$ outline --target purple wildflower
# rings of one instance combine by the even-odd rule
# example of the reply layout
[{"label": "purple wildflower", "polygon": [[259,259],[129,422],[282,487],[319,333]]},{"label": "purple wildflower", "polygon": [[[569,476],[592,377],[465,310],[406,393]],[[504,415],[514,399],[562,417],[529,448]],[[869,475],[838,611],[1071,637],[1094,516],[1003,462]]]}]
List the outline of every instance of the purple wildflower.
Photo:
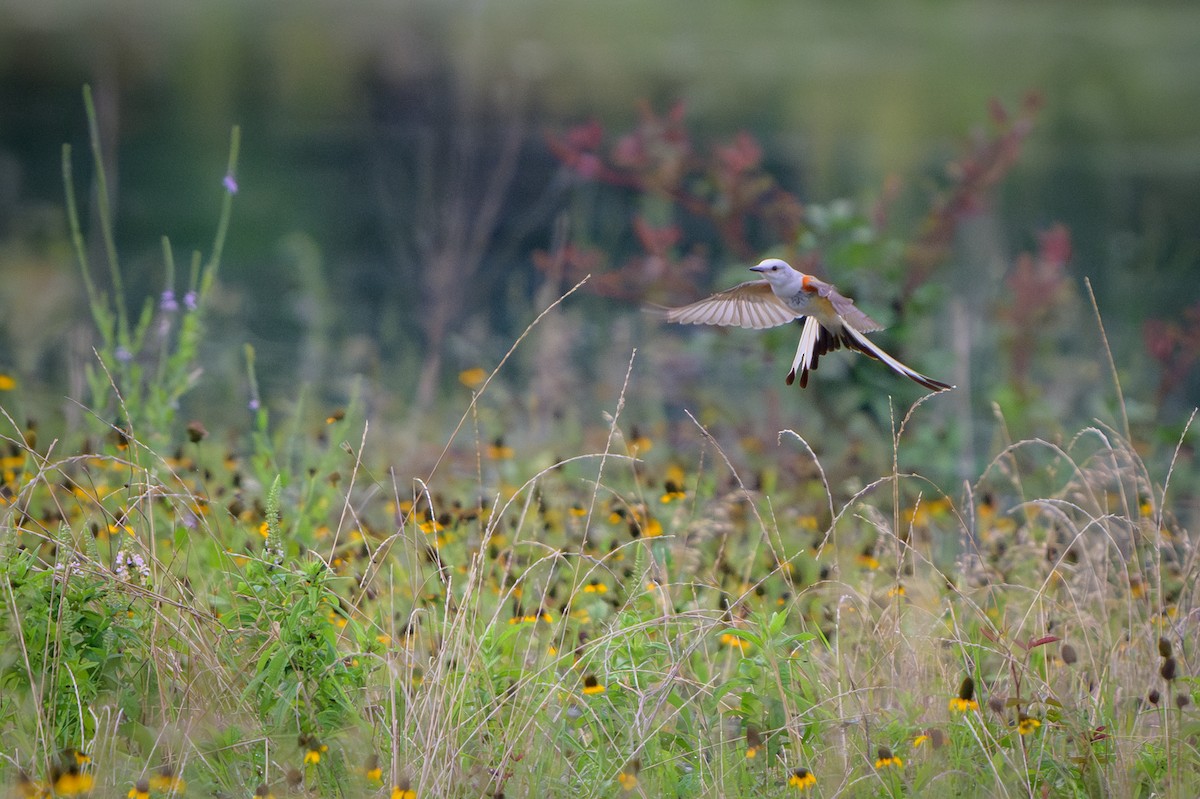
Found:
[{"label": "purple wildflower", "polygon": [[184,304],[188,311],[195,311],[197,307],[197,303],[198,299],[195,291],[188,291],[184,296]]},{"label": "purple wildflower", "polygon": [[177,311],[179,307],[173,289],[168,288],[162,292],[160,303],[160,310],[167,313],[173,313]]},{"label": "purple wildflower", "polygon": [[230,194],[238,194],[238,185],[235,177],[231,174],[226,174],[223,180],[223,185]]},{"label": "purple wildflower", "polygon": [[118,578],[126,582],[148,582],[150,578],[150,569],[144,558],[139,554],[120,550],[115,557],[114,572]]}]

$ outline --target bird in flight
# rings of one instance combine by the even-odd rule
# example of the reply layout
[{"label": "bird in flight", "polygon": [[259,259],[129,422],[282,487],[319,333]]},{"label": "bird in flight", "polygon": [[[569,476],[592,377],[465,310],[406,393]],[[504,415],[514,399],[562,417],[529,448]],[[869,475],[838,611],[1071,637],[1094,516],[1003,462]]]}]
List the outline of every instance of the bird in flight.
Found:
[{"label": "bird in flight", "polygon": [[780,326],[798,318],[803,324],[799,345],[786,381],[790,386],[799,374],[799,387],[806,387],[810,370],[816,370],[820,356],[844,346],[881,361],[894,371],[933,391],[944,391],[955,387],[915,371],[888,354],[867,338],[866,333],[881,330],[882,326],[856,307],[852,300],[841,294],[830,284],[796,270],[781,259],[766,259],[749,269],[762,275],[763,279],[749,281],[685,306],[666,309],[666,321],[682,324],[702,324],[759,329]]}]

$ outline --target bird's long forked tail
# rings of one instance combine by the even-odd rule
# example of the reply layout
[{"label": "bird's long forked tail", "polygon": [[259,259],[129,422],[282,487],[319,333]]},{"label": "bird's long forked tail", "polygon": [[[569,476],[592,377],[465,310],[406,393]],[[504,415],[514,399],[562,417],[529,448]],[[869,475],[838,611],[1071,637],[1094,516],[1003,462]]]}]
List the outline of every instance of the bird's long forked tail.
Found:
[{"label": "bird's long forked tail", "polygon": [[797,370],[800,370],[800,388],[806,388],[808,380],[809,371],[815,369],[819,355],[816,351],[821,329],[820,324],[812,315],[804,318],[800,340],[789,372],[786,381],[786,385],[792,385],[796,378]]},{"label": "bird's long forked tail", "polygon": [[[882,362],[895,372],[910,379],[929,390],[938,392],[953,389],[953,385],[947,384],[924,375],[908,367],[887,353],[842,319],[842,331],[837,334],[826,331],[813,316],[805,317],[800,340],[791,368],[786,379],[788,385],[793,384],[799,371],[799,386],[803,388],[807,387],[809,372],[816,369],[820,355],[842,346],[859,352]],[[822,343],[822,332],[827,337]]]},{"label": "bird's long forked tail", "polygon": [[955,388],[953,385],[941,382],[915,371],[897,360],[884,351],[848,324],[844,324],[845,342],[848,346],[881,361],[894,371],[935,392],[945,391]]}]

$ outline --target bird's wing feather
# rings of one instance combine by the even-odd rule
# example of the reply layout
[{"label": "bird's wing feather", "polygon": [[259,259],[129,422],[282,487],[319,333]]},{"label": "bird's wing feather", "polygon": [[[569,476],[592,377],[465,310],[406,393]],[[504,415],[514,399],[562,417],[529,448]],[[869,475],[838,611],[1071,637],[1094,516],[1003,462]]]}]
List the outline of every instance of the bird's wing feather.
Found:
[{"label": "bird's wing feather", "polygon": [[860,332],[874,332],[884,329],[884,326],[877,322],[855,306],[852,300],[839,294],[829,299],[843,320]]},{"label": "bird's wing feather", "polygon": [[855,306],[854,301],[838,292],[835,287],[812,276],[808,276],[806,283],[806,289],[824,298],[828,299],[835,312],[861,332],[873,332],[884,329],[881,325]]},{"label": "bird's wing feather", "polygon": [[681,307],[666,309],[666,321],[683,324],[702,324],[740,327],[754,329],[764,329],[785,324],[796,318],[797,314],[776,297],[767,281],[761,280],[743,283],[699,301]]}]

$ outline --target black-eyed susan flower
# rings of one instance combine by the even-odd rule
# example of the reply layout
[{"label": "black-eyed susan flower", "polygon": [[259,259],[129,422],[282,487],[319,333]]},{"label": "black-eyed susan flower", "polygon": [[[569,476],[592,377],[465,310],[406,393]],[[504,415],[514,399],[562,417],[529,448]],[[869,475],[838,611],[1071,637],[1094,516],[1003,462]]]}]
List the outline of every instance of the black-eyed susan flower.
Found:
[{"label": "black-eyed susan flower", "polygon": [[407,777],[401,777],[393,787],[390,795],[390,799],[417,799],[417,792],[411,787],[411,783]]},{"label": "black-eyed susan flower", "polygon": [[50,786],[56,796],[79,796],[90,792],[94,784],[94,777],[82,769],[92,762],[90,756],[78,749],[66,748],[60,752],[56,762],[52,766],[50,776]]},{"label": "black-eyed susan flower", "polygon": [[1018,722],[1018,733],[1023,736],[1030,734],[1041,727],[1041,721],[1035,718],[1026,715],[1022,713],[1019,717]]},{"label": "black-eyed susan flower", "polygon": [[589,674],[584,677],[583,687],[582,691],[584,695],[596,695],[604,693],[606,689],[604,685],[600,683],[595,676]]},{"label": "black-eyed susan flower", "polygon": [[253,795],[255,799],[275,799],[274,795],[266,783],[261,783],[256,788]]},{"label": "black-eyed susan flower", "polygon": [[11,391],[15,389],[17,385],[15,378],[8,373],[0,372],[0,391]]},{"label": "black-eyed susan flower", "polygon": [[418,526],[422,533],[429,535],[439,532],[445,529],[446,524],[449,520],[448,515],[444,517],[434,517],[428,513],[425,519]]},{"label": "black-eyed susan flower", "polygon": [[[22,434],[26,447],[31,450],[36,448],[38,440],[38,422],[34,419],[29,419]],[[17,451],[14,447],[14,453]]]},{"label": "black-eyed susan flower", "polygon": [[749,649],[751,643],[743,638],[731,632],[725,632],[719,639],[722,645],[738,649],[743,652]]},{"label": "black-eyed susan flower", "polygon": [[930,728],[922,731],[915,736],[912,743],[912,747],[916,749],[924,746],[928,746],[936,750],[941,748],[945,743],[945,734],[941,729],[935,728]]},{"label": "black-eyed susan flower", "polygon": [[487,450],[487,457],[491,460],[510,460],[514,457],[515,453],[512,447],[506,445],[502,437],[497,436]]},{"label": "black-eyed susan flower", "polygon": [[518,624],[530,624],[540,622],[551,623],[553,619],[552,615],[540,607],[532,613],[524,612],[518,604],[515,608],[513,617],[509,619],[509,624],[513,625]]},{"label": "black-eyed susan flower", "polygon": [[660,503],[666,504],[686,498],[686,493],[678,483],[671,479],[667,479],[664,485],[664,489],[663,493],[660,497]]},{"label": "black-eyed susan flower", "polygon": [[807,791],[816,785],[816,778],[814,774],[806,768],[801,767],[793,770],[790,775],[787,783],[789,788],[801,792]]},{"label": "black-eyed susan flower", "polygon": [[903,767],[903,761],[898,757],[887,747],[878,747],[877,752],[877,758],[874,765],[877,770],[882,770],[888,768],[894,768],[898,769]]},{"label": "black-eyed susan flower", "polygon": [[753,725],[749,725],[746,729],[745,738],[747,746],[745,756],[748,760],[757,758],[758,754],[762,751],[763,743],[759,730]]},{"label": "black-eyed susan flower", "polygon": [[627,448],[630,455],[635,457],[649,452],[653,447],[653,443],[651,439],[640,432],[635,425],[631,431],[631,435],[627,443]]},{"label": "black-eyed susan flower", "polygon": [[148,779],[143,778],[138,780],[136,784],[131,788],[127,794],[127,799],[149,799],[149,792],[150,788]]},{"label": "black-eyed susan flower", "polygon": [[860,567],[870,570],[877,570],[880,566],[880,562],[874,553],[872,548],[867,548],[856,557],[856,561]]},{"label": "black-eyed susan flower", "polygon": [[651,516],[644,519],[637,519],[630,523],[630,532],[632,537],[636,538],[640,536],[648,538],[660,537],[663,533],[663,529],[661,524],[655,517]]},{"label": "black-eyed susan flower", "polygon": [[94,778],[90,773],[81,771],[78,765],[73,764],[64,770],[53,769],[51,782],[54,794],[60,797],[70,797],[83,795],[89,793],[94,785]]},{"label": "black-eyed susan flower", "polygon": [[194,444],[198,444],[208,436],[208,432],[202,423],[198,420],[194,420],[189,422],[186,428],[186,434],[190,442]]},{"label": "black-eyed susan flower", "polygon": [[304,753],[304,765],[314,765],[319,764],[322,754],[328,751],[328,745],[321,743],[315,738],[310,738]]},{"label": "black-eyed susan flower", "polygon": [[62,750],[60,754],[60,762],[64,768],[68,768],[72,766],[79,767],[85,766],[91,763],[91,757],[84,752],[78,749],[68,747]]},{"label": "black-eyed susan flower", "polygon": [[598,581],[594,581],[585,585],[582,589],[583,593],[604,594],[608,592],[608,588],[606,584]]},{"label": "black-eyed susan flower", "polygon": [[475,390],[482,386],[487,377],[487,372],[478,366],[461,371],[457,377],[460,383],[469,389]]},{"label": "black-eyed susan flower", "polygon": [[638,777],[641,767],[640,759],[632,758],[617,776],[618,783],[624,792],[631,792],[637,788],[638,784]]},{"label": "black-eyed susan flower", "polygon": [[186,783],[172,766],[164,765],[151,775],[148,782],[151,789],[159,792],[181,794],[186,791]]},{"label": "black-eyed susan flower", "polygon": [[978,703],[974,697],[974,693],[975,685],[972,677],[967,676],[962,680],[957,696],[950,701],[949,708],[952,712],[963,713],[973,710],[978,710]]},{"label": "black-eyed susan flower", "polygon": [[364,766],[364,774],[368,781],[377,783],[382,781],[382,770],[379,762],[379,758],[377,754],[371,754],[367,759]]}]

